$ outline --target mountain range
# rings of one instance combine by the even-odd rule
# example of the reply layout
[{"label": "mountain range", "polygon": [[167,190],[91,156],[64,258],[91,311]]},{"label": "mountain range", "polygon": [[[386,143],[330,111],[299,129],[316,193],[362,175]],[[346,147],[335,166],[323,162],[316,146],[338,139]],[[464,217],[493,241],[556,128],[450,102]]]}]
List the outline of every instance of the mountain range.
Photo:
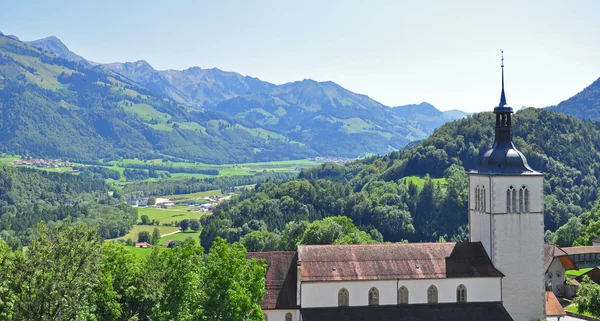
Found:
[{"label": "mountain range", "polygon": [[447,121],[464,117],[462,112],[441,112],[425,102],[422,109],[405,107],[390,108],[366,96],[352,92],[332,82],[318,82],[310,79],[278,85],[247,76],[214,68],[204,69],[193,67],[183,70],[156,70],[145,61],[101,64],[88,60],[73,52],[55,36],[24,43],[14,36],[0,36],[0,100],[3,124],[0,128],[1,151],[27,155],[71,157],[78,160],[123,157],[171,157],[213,163],[228,163],[311,157],[320,155],[352,158],[372,153],[381,154],[402,148],[410,142],[427,137],[433,129]]},{"label": "mountain range", "polygon": [[577,94],[567,100],[563,101],[557,105],[548,107],[549,109],[577,117],[581,119],[596,121],[600,121],[600,77],[597,80]]}]

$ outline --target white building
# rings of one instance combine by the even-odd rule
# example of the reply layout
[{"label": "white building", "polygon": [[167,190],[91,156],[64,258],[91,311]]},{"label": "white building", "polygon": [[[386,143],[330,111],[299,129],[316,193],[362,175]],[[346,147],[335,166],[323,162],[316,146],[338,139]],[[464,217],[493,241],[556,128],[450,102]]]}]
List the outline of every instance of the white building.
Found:
[{"label": "white building", "polygon": [[268,264],[267,278],[267,295],[263,308],[268,321],[305,321],[424,320],[504,320],[527,321],[544,319],[546,315],[546,299],[551,298],[557,302],[554,294],[545,291],[545,273],[554,263],[545,264],[543,237],[543,175],[530,168],[524,155],[516,149],[512,141],[512,108],[506,106],[503,79],[500,103],[494,110],[496,120],[494,145],[483,157],[478,168],[469,172],[469,212],[470,242],[357,245],[302,245],[294,252],[248,253],[252,257],[265,258]]},{"label": "white building", "polygon": [[566,280],[566,270],[578,269],[578,267],[567,253],[557,245],[551,244],[544,244],[544,259],[545,281],[547,290],[551,290],[556,296],[563,297],[571,297],[574,293],[568,291]]}]

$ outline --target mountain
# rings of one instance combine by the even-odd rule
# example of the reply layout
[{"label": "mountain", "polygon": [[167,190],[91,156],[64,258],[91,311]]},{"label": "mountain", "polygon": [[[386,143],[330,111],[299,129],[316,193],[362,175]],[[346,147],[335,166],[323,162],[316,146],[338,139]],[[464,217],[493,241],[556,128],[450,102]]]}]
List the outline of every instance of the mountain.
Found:
[{"label": "mountain", "polygon": [[370,153],[384,153],[401,148],[413,140],[425,138],[428,134],[416,123],[395,115],[390,108],[364,95],[353,93],[332,82],[321,82],[307,79],[277,86],[265,92],[240,96],[219,103],[214,109],[242,119],[256,123],[264,128],[309,145],[320,154],[353,157]]},{"label": "mountain", "polygon": [[232,72],[227,72],[216,68],[204,69],[194,67],[183,70],[168,70],[158,71],[145,61],[141,60],[136,62],[116,63],[104,64],[103,66],[136,82],[155,92],[170,98],[180,103],[190,106],[202,107],[213,106],[222,101],[245,94],[262,92],[276,86],[249,76],[245,76]]},{"label": "mountain", "polygon": [[548,109],[574,116],[583,119],[598,121],[600,120],[600,78],[574,96],[562,102],[555,106],[548,107]]},{"label": "mountain", "polygon": [[140,85],[116,73],[100,68],[88,68],[81,64],[51,55],[27,44],[4,36],[0,36],[0,151],[43,157],[61,157],[83,160],[126,158],[137,157],[147,159],[151,158],[174,157],[211,163],[262,161],[305,158],[316,154],[309,146],[289,139],[218,112],[193,110],[157,95]]},{"label": "mountain", "polygon": [[[57,56],[64,59],[75,62],[79,63],[87,67],[92,67],[96,64],[91,62],[69,50],[67,46],[58,38],[54,36],[50,36],[45,38],[33,41],[24,42],[30,45],[43,51],[44,50]],[[17,37],[15,40],[19,40]]]},{"label": "mountain", "polygon": [[413,104],[394,107],[393,112],[399,116],[406,119],[415,120],[426,132],[430,132],[447,122],[463,118],[467,116],[468,114],[459,110],[452,110],[444,112],[440,111],[432,105],[426,102],[422,102],[421,104]]}]

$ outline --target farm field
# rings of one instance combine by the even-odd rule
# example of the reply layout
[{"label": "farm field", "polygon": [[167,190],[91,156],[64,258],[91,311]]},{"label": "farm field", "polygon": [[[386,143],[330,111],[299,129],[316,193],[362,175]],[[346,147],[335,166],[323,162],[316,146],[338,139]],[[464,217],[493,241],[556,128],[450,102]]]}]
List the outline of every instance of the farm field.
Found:
[{"label": "farm field", "polygon": [[151,253],[153,249],[151,248],[138,248],[131,246],[125,246],[125,248],[129,251],[133,253],[140,258],[143,258],[141,259],[148,257]]},{"label": "farm field", "polygon": [[191,238],[195,240],[197,242],[199,242],[200,231],[196,232],[182,232],[163,237],[162,237],[159,242],[159,246],[170,240],[175,241],[183,241],[187,239],[187,238]]},{"label": "farm field", "polygon": [[221,191],[219,190],[211,190],[207,191],[199,192],[187,194],[178,194],[172,195],[162,196],[163,198],[178,199],[178,200],[185,199],[194,199],[204,197],[212,196],[221,195]]},{"label": "farm field", "polygon": [[[154,208],[142,207],[138,207],[138,219],[140,219],[142,215],[148,215],[150,220],[158,220],[160,224],[169,223],[186,219],[199,219],[208,213],[204,212],[189,212],[186,210],[194,208],[189,206],[176,206],[175,208],[169,209]],[[161,230],[161,234],[164,234]]]},{"label": "farm field", "polygon": [[159,229],[161,235],[162,235],[178,231],[180,227],[167,226],[145,225],[134,225],[132,229],[129,232],[129,233],[122,237],[116,239],[121,239],[126,240],[130,237],[135,243],[137,240],[138,234],[143,231],[147,231],[150,233],[152,233],[155,227]]},{"label": "farm field", "polygon": [[582,268],[584,269],[574,270],[566,270],[565,273],[566,275],[571,277],[574,278],[584,274],[588,272],[594,268]]}]

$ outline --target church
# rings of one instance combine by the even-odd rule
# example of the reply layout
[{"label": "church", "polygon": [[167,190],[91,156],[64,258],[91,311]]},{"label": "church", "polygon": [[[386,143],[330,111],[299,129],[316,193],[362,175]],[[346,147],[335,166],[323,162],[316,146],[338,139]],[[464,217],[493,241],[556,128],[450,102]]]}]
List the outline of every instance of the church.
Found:
[{"label": "church", "polygon": [[453,243],[372,244],[362,245],[299,245],[297,252],[264,252],[248,253],[249,257],[263,258],[267,261],[266,294],[262,307],[267,321],[305,321],[430,320],[527,321],[544,319],[546,300],[544,273],[543,214],[543,175],[530,167],[525,156],[512,143],[512,108],[507,105],[504,89],[504,67],[502,63],[502,88],[500,102],[495,109],[495,141],[493,147],[485,153],[478,168],[468,172],[470,242]]}]

